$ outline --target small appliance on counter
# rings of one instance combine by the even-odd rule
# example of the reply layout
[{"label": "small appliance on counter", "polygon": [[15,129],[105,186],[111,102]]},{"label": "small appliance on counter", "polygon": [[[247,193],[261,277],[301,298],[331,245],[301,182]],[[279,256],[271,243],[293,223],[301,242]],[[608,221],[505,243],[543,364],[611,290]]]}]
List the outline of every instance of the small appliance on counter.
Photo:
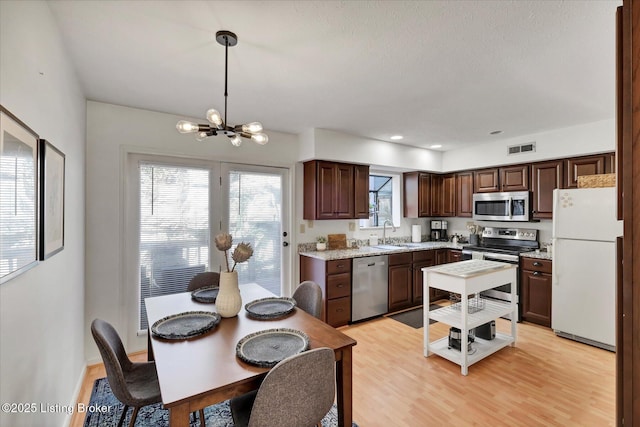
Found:
[{"label": "small appliance on counter", "polygon": [[448,226],[448,222],[445,220],[431,220],[431,226],[430,241],[448,241],[447,230]]},{"label": "small appliance on counter", "polygon": [[[448,348],[456,350],[461,352],[461,329],[454,327],[450,327],[449,335],[448,340]],[[472,344],[475,340],[474,330],[473,329],[468,332],[468,347],[467,351],[470,352],[472,351]]]}]

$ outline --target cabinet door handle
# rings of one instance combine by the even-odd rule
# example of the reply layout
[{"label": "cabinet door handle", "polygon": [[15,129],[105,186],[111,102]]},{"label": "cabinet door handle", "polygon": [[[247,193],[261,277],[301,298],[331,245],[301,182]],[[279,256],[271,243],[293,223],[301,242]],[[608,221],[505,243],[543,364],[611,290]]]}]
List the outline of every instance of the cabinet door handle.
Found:
[{"label": "cabinet door handle", "polygon": [[341,288],[344,287],[344,284],[341,283],[336,285],[337,288]]},{"label": "cabinet door handle", "polygon": [[532,274],[535,276],[538,276],[542,274],[538,271],[536,271]]},{"label": "cabinet door handle", "polygon": [[337,268],[341,269],[345,267],[344,264],[339,264],[338,263]]},{"label": "cabinet door handle", "polygon": [[533,262],[533,266],[541,266],[542,264],[542,263],[535,261],[537,262]]}]

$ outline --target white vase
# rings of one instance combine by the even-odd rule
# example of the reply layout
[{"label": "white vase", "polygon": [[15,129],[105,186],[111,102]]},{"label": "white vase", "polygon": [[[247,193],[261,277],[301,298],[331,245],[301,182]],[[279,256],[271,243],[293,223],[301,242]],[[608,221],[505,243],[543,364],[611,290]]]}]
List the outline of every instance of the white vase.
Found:
[{"label": "white vase", "polygon": [[317,242],[316,245],[317,252],[318,251],[322,251],[326,250],[326,243]]},{"label": "white vase", "polygon": [[238,274],[236,270],[232,272],[220,272],[219,292],[216,298],[216,309],[220,316],[224,318],[235,317],[239,312],[242,305],[242,301],[238,284]]}]

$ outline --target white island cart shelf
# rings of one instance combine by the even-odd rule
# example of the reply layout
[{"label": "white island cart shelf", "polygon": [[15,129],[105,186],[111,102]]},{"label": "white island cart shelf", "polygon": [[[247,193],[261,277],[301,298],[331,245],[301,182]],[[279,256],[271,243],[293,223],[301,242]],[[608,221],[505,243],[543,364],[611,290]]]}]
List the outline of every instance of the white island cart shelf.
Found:
[{"label": "white island cart shelf", "polygon": [[[516,321],[511,321],[511,335],[498,332],[493,340],[486,340],[476,337],[472,346],[473,352],[469,354],[466,339],[470,330],[505,315],[510,314],[512,319],[517,319],[517,295],[516,291],[517,269],[516,265],[492,261],[472,259],[435,267],[423,268],[424,295],[429,295],[429,288],[431,287],[462,295],[458,306],[449,306],[430,311],[429,304],[424,304],[424,325],[429,325],[429,318],[461,329],[461,351],[448,348],[448,336],[430,343],[429,338],[429,326],[424,326],[424,356],[428,357],[432,352],[460,365],[462,374],[467,375],[469,366],[507,346],[515,344],[517,331]],[[482,291],[503,285],[508,283],[512,284],[511,289],[512,295],[511,302],[504,302],[488,299],[482,299],[483,306],[480,310],[470,313],[468,296],[475,294],[478,298]]]}]

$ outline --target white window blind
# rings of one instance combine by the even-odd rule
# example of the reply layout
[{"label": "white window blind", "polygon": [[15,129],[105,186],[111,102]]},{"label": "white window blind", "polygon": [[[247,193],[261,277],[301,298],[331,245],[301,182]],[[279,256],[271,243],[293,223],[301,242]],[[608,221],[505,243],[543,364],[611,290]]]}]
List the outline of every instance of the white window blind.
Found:
[{"label": "white window blind", "polygon": [[236,266],[240,283],[257,283],[277,295],[281,294],[282,232],[282,178],[280,174],[275,174],[241,171],[229,171],[229,232],[233,235],[234,246],[242,241],[250,243],[254,250],[254,254],[249,261]]},{"label": "white window blind", "polygon": [[141,330],[148,328],[144,299],[148,297],[164,295],[186,291],[190,279],[197,273],[209,270],[209,249],[210,231],[209,208],[209,170],[201,168],[178,166],[141,162],[139,166],[140,176],[140,222],[139,226],[140,290],[140,321],[139,326]]},{"label": "white window blind", "polygon": [[5,131],[0,160],[0,221],[1,228],[0,239],[0,277],[4,277],[11,273],[19,270],[36,260],[36,188],[35,181],[36,177],[34,155],[33,149]]}]

